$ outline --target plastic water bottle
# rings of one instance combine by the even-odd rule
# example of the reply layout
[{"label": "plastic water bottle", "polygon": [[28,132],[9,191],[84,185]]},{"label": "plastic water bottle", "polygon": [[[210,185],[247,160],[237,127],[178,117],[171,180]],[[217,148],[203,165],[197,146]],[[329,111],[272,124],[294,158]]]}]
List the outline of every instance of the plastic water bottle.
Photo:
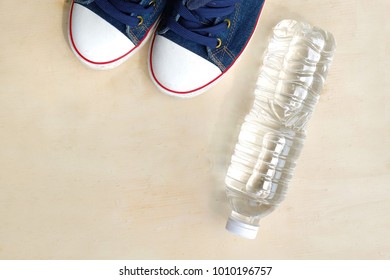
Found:
[{"label": "plastic water bottle", "polygon": [[227,197],[232,208],[226,227],[231,232],[250,239],[254,239],[258,232],[260,220],[274,210],[284,198],[305,139],[307,123],[317,102],[329,68],[335,48],[335,41],[331,34],[308,24],[290,20],[283,20],[274,27],[273,34],[268,46],[256,85],[254,104],[249,114],[245,117],[225,181]]}]

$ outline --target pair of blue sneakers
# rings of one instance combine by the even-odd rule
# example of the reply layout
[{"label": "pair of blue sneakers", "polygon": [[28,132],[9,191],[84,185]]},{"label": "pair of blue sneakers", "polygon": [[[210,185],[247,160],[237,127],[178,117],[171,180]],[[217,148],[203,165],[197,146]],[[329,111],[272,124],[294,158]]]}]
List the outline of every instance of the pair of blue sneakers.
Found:
[{"label": "pair of blue sneakers", "polygon": [[110,69],[120,65],[148,42],[148,37],[152,37],[148,58],[148,65],[151,78],[155,85],[163,92],[169,95],[180,97],[193,97],[207,90],[219,80],[230,68],[241,54],[247,45],[255,29],[265,0],[109,0],[74,0],[71,7],[69,25],[69,38],[71,47],[77,57],[86,65],[95,69]]}]

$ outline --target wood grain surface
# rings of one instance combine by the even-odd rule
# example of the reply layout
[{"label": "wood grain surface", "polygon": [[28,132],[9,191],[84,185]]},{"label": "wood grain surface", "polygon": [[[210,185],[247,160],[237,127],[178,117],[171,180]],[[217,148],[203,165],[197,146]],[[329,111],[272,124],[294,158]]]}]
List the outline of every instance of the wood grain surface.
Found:
[{"label": "wood grain surface", "polygon": [[[389,1],[339,0],[268,0],[252,42],[240,61],[219,84],[202,96],[188,100],[178,100],[159,93],[150,80],[147,69],[147,47],[119,67],[110,71],[93,71],[82,65],[71,52],[67,39],[69,1],[48,0],[44,1],[1,1],[0,6],[0,154],[0,259],[390,259],[390,70],[389,54],[390,50]],[[337,43],[337,50],[321,99],[309,124],[307,139],[286,199],[278,209],[262,221],[258,238],[252,242],[230,234],[223,228],[230,210],[224,194],[224,178],[241,123],[252,102],[254,85],[272,27],[281,20],[287,18],[305,21],[334,33]]]}]

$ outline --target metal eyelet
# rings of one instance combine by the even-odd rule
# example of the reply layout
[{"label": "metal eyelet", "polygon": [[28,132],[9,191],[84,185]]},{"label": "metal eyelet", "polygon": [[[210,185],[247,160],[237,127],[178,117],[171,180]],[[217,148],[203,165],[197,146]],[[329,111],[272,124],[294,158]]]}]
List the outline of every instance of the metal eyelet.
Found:
[{"label": "metal eyelet", "polygon": [[216,48],[217,49],[221,47],[222,45],[222,40],[219,38],[217,38],[217,43],[218,41]]},{"label": "metal eyelet", "polygon": [[227,28],[229,29],[231,27],[231,23],[230,19],[227,18],[223,21],[227,23]]},{"label": "metal eyelet", "polygon": [[152,6],[156,6],[156,0],[151,0],[148,5],[149,6],[154,5]]},{"label": "metal eyelet", "polygon": [[139,20],[138,26],[142,25],[144,21],[143,17],[141,16],[137,16],[137,17]]}]

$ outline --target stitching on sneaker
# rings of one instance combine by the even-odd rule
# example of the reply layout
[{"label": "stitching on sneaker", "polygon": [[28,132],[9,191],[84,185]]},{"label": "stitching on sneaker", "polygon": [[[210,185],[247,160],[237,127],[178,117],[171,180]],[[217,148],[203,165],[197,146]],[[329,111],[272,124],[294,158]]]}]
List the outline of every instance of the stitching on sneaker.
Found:
[{"label": "stitching on sneaker", "polygon": [[212,53],[209,55],[211,55],[211,59],[216,63],[221,70],[222,71],[224,71],[226,68],[218,58]]}]

